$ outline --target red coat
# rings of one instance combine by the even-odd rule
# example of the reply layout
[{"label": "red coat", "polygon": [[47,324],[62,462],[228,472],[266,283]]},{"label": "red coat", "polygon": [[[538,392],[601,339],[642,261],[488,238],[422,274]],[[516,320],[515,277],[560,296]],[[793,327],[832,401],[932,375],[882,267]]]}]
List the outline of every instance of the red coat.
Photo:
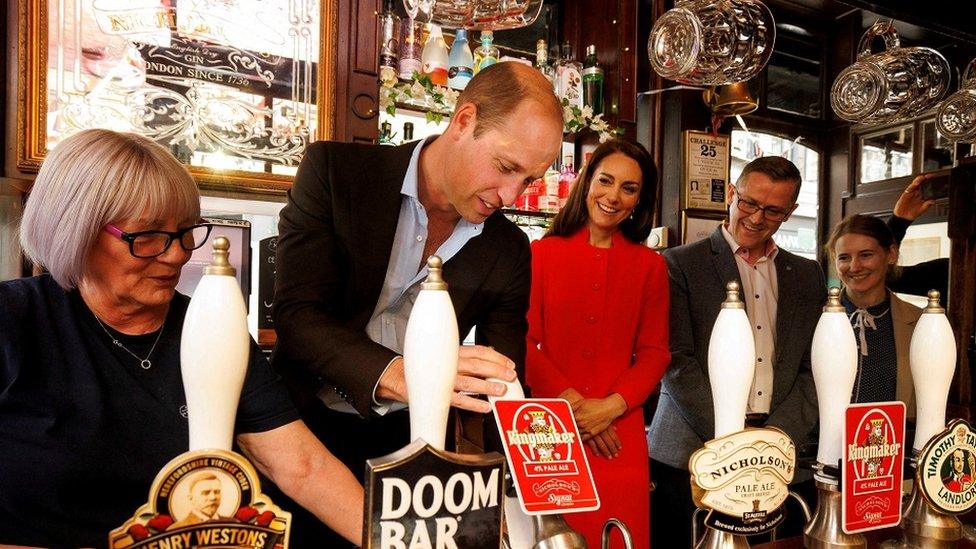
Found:
[{"label": "red coat", "polygon": [[667,265],[660,255],[645,246],[629,242],[617,231],[608,250],[589,245],[589,231],[585,228],[570,237],[547,237],[532,244],[532,282],[527,343],[526,379],[534,397],[554,397],[571,387],[587,398],[602,398],[618,392],[626,402],[629,410],[614,422],[622,447],[619,457],[611,460],[593,454],[587,446],[587,454],[602,505],[598,511],[565,515],[573,527],[585,535],[590,546],[599,548],[602,525],[610,516],[622,519],[632,531],[636,548],[649,546],[649,474],[642,405],[662,377],[670,360],[668,345],[668,311],[669,295]]},{"label": "red coat", "polygon": [[971,475],[961,474],[958,479],[951,476],[942,479],[944,486],[951,491],[958,493],[967,490],[972,483]]}]

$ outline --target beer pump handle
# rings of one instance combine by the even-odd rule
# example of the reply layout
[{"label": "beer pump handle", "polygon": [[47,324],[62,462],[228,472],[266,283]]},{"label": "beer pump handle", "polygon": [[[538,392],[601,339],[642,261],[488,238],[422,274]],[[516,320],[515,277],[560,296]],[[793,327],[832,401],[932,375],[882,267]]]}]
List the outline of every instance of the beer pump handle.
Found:
[{"label": "beer pump handle", "polygon": [[956,365],[956,344],[952,329],[943,309],[939,303],[939,291],[931,290],[928,294],[928,304],[916,324],[913,333],[910,346],[910,361],[915,390],[916,412],[916,430],[914,450],[920,451],[931,438],[946,428],[946,407],[949,391]]},{"label": "beer pump handle", "polygon": [[[850,403],[857,372],[858,352],[854,332],[845,308],[841,301],[841,290],[835,286],[828,290],[828,299],[816,327],[811,346],[811,361],[818,402],[820,426],[817,460],[820,465],[835,468],[842,457],[845,410]],[[836,477],[819,466],[816,475],[819,480],[836,484]]]},{"label": "beer pump handle", "polygon": [[232,447],[235,417],[249,359],[250,345],[243,294],[235,276],[235,270],[229,263],[229,239],[220,235],[213,242],[213,259],[194,291],[184,321],[180,347],[181,371],[186,398],[189,429],[189,450],[218,449],[230,451]]},{"label": "beer pump handle", "polygon": [[403,359],[409,406],[409,417],[412,441],[421,438],[438,450],[445,450],[447,421],[456,378],[459,346],[458,328],[454,309],[442,271],[443,261],[437,256],[431,256],[427,261],[428,277],[422,285],[409,317],[404,339]]},{"label": "beer pump handle", "polygon": [[752,386],[755,370],[755,346],[753,332],[742,301],[739,296],[739,283],[731,280],[726,286],[727,297],[722,306],[711,333],[708,354],[708,370],[712,394],[715,425],[714,437],[719,438],[744,429],[749,392]]}]

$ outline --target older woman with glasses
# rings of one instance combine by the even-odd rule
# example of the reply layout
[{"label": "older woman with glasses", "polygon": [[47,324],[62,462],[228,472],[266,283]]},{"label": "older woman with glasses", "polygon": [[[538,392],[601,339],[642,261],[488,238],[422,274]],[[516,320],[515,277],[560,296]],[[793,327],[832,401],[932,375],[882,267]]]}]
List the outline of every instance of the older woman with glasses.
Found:
[{"label": "older woman with glasses", "polygon": [[[174,290],[192,250],[205,245],[212,227],[201,222],[197,189],[189,174],[164,148],[142,137],[103,130],[85,130],[67,138],[47,156],[27,201],[21,225],[21,242],[27,256],[49,273],[0,283],[0,501],[0,544],[58,547],[105,546],[109,530],[119,526],[145,501],[156,473],[172,458],[188,449],[188,425],[180,365],[180,339],[189,299]],[[299,418],[284,389],[252,341],[252,353],[236,419],[237,443],[262,473],[351,542],[360,542],[363,492],[355,477],[313,436]]]}]

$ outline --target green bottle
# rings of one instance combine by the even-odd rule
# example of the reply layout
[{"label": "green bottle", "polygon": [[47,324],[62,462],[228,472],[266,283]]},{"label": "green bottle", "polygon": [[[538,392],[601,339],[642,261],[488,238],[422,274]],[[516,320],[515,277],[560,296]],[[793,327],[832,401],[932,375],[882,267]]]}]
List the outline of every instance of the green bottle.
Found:
[{"label": "green bottle", "polygon": [[480,70],[498,62],[499,54],[499,49],[493,45],[493,32],[489,30],[481,31],[480,38],[481,46],[476,49],[474,53],[474,74],[477,74]]},{"label": "green bottle", "polygon": [[604,80],[604,70],[597,61],[595,45],[589,45],[586,49],[586,56],[584,60],[581,78],[583,91],[583,104],[592,108],[594,116],[604,112],[603,88]]}]

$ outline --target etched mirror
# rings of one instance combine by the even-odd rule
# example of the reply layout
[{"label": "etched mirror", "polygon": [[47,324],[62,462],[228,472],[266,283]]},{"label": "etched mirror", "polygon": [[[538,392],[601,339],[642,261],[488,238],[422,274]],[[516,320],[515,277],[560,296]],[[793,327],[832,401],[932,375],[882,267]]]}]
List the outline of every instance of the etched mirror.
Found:
[{"label": "etched mirror", "polygon": [[335,55],[335,0],[58,0],[20,0],[19,24],[25,41],[19,55],[19,124],[18,167],[36,171],[45,153],[68,135],[86,128],[97,127],[142,134],[164,145],[187,166],[203,186],[275,192],[286,191],[309,142],[330,137],[334,86],[330,80],[335,59],[321,58]]}]

